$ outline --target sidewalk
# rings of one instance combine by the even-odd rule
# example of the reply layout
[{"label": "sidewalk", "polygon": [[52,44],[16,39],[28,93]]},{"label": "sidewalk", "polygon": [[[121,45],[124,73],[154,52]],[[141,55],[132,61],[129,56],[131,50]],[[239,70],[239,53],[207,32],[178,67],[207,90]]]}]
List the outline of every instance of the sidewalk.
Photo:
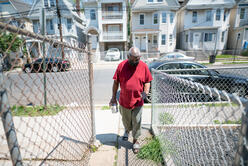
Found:
[{"label": "sidewalk", "polygon": [[[124,128],[122,124],[121,117],[119,112],[114,114],[109,110],[101,110],[100,107],[96,107],[95,115],[96,137],[97,143],[99,140],[101,144],[96,152],[92,153],[91,156],[89,163],[89,166],[100,166],[105,165],[109,166],[114,165],[119,165],[117,162],[119,157],[118,154],[117,142],[120,135],[121,137],[124,132]],[[151,109],[147,108],[144,108],[142,114],[142,125],[150,126],[151,122]]]}]

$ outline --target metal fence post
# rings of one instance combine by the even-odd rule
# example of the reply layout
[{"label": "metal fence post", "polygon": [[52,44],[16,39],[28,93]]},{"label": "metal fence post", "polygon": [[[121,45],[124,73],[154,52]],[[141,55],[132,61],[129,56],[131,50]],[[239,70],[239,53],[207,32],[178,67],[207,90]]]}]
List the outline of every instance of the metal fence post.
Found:
[{"label": "metal fence post", "polygon": [[243,113],[242,118],[242,123],[240,135],[239,139],[238,148],[235,158],[234,165],[236,166],[240,165],[244,166],[248,164],[248,151],[247,147],[248,143],[248,126],[247,128],[248,122],[248,105],[247,103],[245,110],[245,116]]},{"label": "metal fence post", "polygon": [[95,143],[96,139],[95,126],[95,114],[94,110],[93,93],[93,66],[92,59],[91,46],[90,35],[87,35],[87,42],[88,54],[87,52],[88,56],[88,60],[89,76],[89,80],[90,96],[90,101],[91,117],[92,133],[92,143]]},{"label": "metal fence post", "polygon": [[[45,56],[46,52],[45,47],[45,42],[44,40],[42,45],[43,47],[43,72],[44,80],[43,78],[44,84],[44,106],[46,109],[47,104],[47,100],[46,85],[46,61]],[[42,8],[42,35],[45,36],[46,32],[46,21],[45,8]]]},{"label": "metal fence post", "polygon": [[20,151],[17,139],[16,133],[12,116],[9,104],[8,105],[8,100],[6,88],[4,86],[4,75],[2,69],[2,67],[0,67],[0,98],[1,96],[0,105],[0,113],[2,120],[3,125],[6,137],[9,150],[11,156],[12,164],[15,166],[22,166],[22,160]]}]

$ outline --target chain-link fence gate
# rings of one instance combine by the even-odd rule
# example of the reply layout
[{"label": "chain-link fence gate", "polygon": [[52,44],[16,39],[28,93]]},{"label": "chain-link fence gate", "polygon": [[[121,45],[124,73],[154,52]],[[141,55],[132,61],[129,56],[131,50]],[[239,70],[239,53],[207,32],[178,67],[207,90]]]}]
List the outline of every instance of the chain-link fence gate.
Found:
[{"label": "chain-link fence gate", "polygon": [[[94,120],[92,94],[92,64],[90,58],[90,52],[83,48],[75,46],[75,43],[62,43],[47,37],[30,32],[17,27],[0,22],[0,54],[1,58],[0,69],[0,78],[1,106],[0,113],[1,117],[0,134],[0,165],[83,165],[87,165],[90,154],[90,146],[94,140],[95,135],[94,130]],[[64,49],[64,57],[60,55]]]},{"label": "chain-link fence gate", "polygon": [[[163,157],[167,165],[247,165],[247,122],[248,102],[246,98],[248,90],[247,82],[248,82],[247,68],[230,68],[228,69],[219,69],[183,70],[163,71],[153,70],[152,93],[152,127],[155,134],[160,141]],[[207,77],[213,80],[207,82],[206,72],[215,72],[215,74]],[[222,78],[219,82],[215,82],[218,77]],[[235,89],[236,84],[236,91],[230,91]],[[229,90],[230,94],[225,92]],[[230,75],[231,74],[235,75],[235,77]],[[218,87],[218,90],[213,87]]]}]

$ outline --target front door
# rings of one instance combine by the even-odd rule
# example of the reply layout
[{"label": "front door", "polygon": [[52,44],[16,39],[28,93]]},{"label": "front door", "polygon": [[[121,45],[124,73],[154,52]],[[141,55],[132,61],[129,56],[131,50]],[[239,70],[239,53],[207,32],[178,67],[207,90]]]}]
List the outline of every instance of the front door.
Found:
[{"label": "front door", "polygon": [[91,38],[92,48],[93,50],[97,49],[97,43],[98,43],[97,39],[97,35],[92,35]]},{"label": "front door", "polygon": [[146,36],[142,36],[141,45],[140,51],[141,50],[142,51],[146,51]]},{"label": "front door", "polygon": [[199,33],[194,33],[193,36],[193,49],[199,49],[200,47],[200,40],[201,34]]},{"label": "front door", "polygon": [[140,49],[141,49],[141,45],[139,44],[141,44],[140,40],[140,36],[136,36],[135,39],[135,47],[136,47]]}]

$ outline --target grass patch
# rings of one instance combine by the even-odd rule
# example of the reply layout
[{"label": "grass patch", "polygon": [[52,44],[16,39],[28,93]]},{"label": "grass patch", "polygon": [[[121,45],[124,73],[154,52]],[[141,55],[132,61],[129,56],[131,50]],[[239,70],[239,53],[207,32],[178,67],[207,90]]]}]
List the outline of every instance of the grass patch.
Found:
[{"label": "grass patch", "polygon": [[13,116],[29,116],[33,117],[34,116],[50,116],[55,115],[59,112],[63,110],[65,108],[64,106],[54,105],[50,105],[45,108],[44,106],[19,106],[13,105],[15,106],[11,107],[11,111]]},{"label": "grass patch", "polygon": [[162,125],[173,124],[174,123],[174,119],[172,115],[168,113],[164,112],[166,113],[160,113],[159,118],[159,120]]},{"label": "grass patch", "polygon": [[163,158],[161,149],[159,139],[155,137],[156,138],[152,138],[148,143],[149,144],[147,144],[142,147],[137,155],[138,158],[141,159],[146,159],[151,160],[157,163],[161,163],[163,162]]},{"label": "grass patch", "polygon": [[226,63],[222,63],[225,64],[248,64],[248,62],[224,62]]},{"label": "grass patch", "polygon": [[110,107],[108,106],[103,106],[102,105],[101,110],[110,110]]},{"label": "grass patch", "polygon": [[221,122],[218,120],[214,120],[214,123],[217,124],[241,124],[242,123],[241,118],[240,120],[236,120],[236,121],[229,120],[222,122]]},{"label": "grass patch", "polygon": [[233,58],[233,55],[227,54],[220,54],[222,55],[218,55],[216,56],[217,60],[219,58]]}]

